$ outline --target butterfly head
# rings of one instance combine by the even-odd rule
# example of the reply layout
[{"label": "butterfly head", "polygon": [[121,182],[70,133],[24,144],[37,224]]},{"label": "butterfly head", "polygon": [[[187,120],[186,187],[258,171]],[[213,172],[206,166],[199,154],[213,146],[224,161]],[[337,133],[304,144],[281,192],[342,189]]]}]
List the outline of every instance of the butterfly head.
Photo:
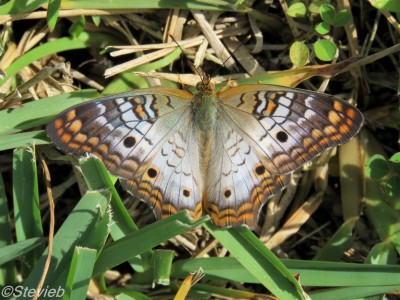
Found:
[{"label": "butterfly head", "polygon": [[210,95],[214,93],[215,85],[208,76],[205,78],[201,80],[203,81],[198,82],[196,86],[197,91],[202,94],[206,94]]}]

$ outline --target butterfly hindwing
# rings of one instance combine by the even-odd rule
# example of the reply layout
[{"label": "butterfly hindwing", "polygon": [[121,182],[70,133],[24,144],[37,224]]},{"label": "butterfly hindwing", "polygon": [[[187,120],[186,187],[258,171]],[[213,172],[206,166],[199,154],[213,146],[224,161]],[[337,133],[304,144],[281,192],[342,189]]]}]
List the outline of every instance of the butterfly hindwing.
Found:
[{"label": "butterfly hindwing", "polygon": [[[144,172],[133,180],[122,180],[121,182],[124,188],[133,195],[145,201],[154,211],[157,219],[165,218],[182,210],[186,209],[194,220],[198,219],[201,215],[201,201],[203,186],[203,178],[200,172],[200,152],[196,134],[192,122],[188,122],[169,138],[169,139],[162,147],[160,151],[156,154]],[[186,120],[191,121],[189,117]]]},{"label": "butterfly hindwing", "polygon": [[359,130],[363,121],[363,116],[356,108],[343,100],[333,96],[300,90],[268,85],[248,85],[232,88],[219,94],[220,108],[228,116],[233,127],[239,131],[256,150],[268,171],[274,174],[284,174],[294,171],[326,149],[348,142]]},{"label": "butterfly hindwing", "polygon": [[215,144],[213,145],[206,177],[206,187],[205,196],[203,200],[203,205],[205,209],[212,218],[214,223],[221,227],[229,227],[241,225],[246,225],[252,229],[256,226],[260,209],[265,202],[273,195],[283,189],[289,183],[290,175],[283,175],[279,176],[270,174],[253,149],[241,135],[229,127],[222,116],[218,121],[215,136]]}]

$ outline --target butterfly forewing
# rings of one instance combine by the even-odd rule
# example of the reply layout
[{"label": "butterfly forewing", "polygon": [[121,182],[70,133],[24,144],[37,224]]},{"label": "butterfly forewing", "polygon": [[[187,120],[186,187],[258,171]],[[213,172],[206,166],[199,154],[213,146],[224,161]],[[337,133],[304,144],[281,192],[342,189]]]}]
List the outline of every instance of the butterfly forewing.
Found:
[{"label": "butterfly forewing", "polygon": [[179,90],[171,89],[174,93],[161,93],[156,89],[149,89],[107,97],[77,105],[63,112],[47,125],[47,131],[50,138],[57,147],[65,152],[81,156],[94,155],[101,159],[109,170],[114,174],[121,177],[130,179],[138,175],[137,172],[144,168],[150,158],[162,145],[180,126],[180,117],[190,109],[190,102],[188,98],[188,93]]},{"label": "butterfly forewing", "polygon": [[337,97],[295,89],[266,85],[249,85],[236,87],[219,94],[221,114],[226,115],[231,121],[232,126],[238,130],[255,149],[267,170],[274,174],[284,174],[294,171],[326,149],[348,142],[359,130],[363,122],[363,116],[355,107]]},{"label": "butterfly forewing", "polygon": [[155,88],[126,93],[102,98],[72,107],[58,115],[46,128],[50,138],[57,147],[65,152],[80,156],[88,156],[93,155],[101,159],[110,172],[122,178],[122,185],[132,194],[144,200],[153,208],[158,218],[165,217],[184,209],[188,210],[191,216],[195,219],[199,218],[201,214],[201,195],[203,187],[199,169],[199,150],[191,119],[191,107],[193,95],[184,91],[173,89],[159,89]]}]

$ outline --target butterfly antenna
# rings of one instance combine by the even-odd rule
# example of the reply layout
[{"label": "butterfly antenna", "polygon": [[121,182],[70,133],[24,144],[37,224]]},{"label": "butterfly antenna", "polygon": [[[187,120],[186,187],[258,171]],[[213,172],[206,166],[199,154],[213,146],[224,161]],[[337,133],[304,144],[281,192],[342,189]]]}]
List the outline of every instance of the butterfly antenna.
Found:
[{"label": "butterfly antenna", "polygon": [[183,49],[176,40],[170,33],[169,36],[176,44],[179,48],[181,50],[182,54],[190,66],[190,67],[200,78],[203,83],[204,81],[204,75],[201,74],[201,73],[194,65],[190,60],[185,53]]},{"label": "butterfly antenna", "polygon": [[246,38],[245,42],[239,44],[239,46],[237,46],[228,58],[224,61],[223,62],[213,73],[211,77],[212,77],[219,72],[220,69],[225,66],[226,62],[230,59],[231,59],[238,49],[240,49],[244,44],[250,40],[251,36],[249,34]]}]

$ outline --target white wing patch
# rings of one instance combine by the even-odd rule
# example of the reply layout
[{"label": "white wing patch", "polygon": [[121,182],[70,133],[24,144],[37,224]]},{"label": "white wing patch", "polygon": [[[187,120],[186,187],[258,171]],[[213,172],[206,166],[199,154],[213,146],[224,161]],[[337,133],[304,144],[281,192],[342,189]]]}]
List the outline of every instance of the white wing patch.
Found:
[{"label": "white wing patch", "polygon": [[144,200],[154,211],[157,219],[164,218],[186,209],[193,219],[198,219],[201,214],[201,202],[203,187],[203,177],[200,172],[200,151],[196,133],[192,122],[187,122],[182,124],[181,128],[168,139],[159,152],[155,154],[142,174],[133,180],[127,180],[122,183],[125,188],[133,195]]},{"label": "white wing patch", "polygon": [[289,175],[276,176],[269,173],[265,166],[247,141],[237,132],[232,129],[226,122],[226,116],[221,111],[218,122],[215,134],[215,144],[213,145],[205,181],[206,185],[204,208],[211,216],[214,223],[219,226],[226,227],[234,226],[244,224],[252,228],[256,226],[260,209],[265,202],[274,194],[284,188],[289,182]]}]

